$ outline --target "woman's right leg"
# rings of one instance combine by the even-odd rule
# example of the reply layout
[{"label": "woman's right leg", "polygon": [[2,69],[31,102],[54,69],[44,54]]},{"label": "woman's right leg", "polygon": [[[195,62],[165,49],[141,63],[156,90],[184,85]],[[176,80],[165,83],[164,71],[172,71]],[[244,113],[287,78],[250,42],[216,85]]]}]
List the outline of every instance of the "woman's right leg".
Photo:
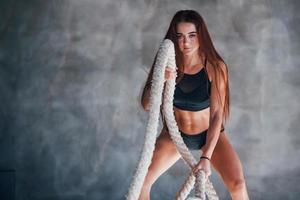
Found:
[{"label": "woman's right leg", "polygon": [[177,150],[175,145],[171,139],[169,134],[165,128],[163,128],[161,132],[156,141],[155,148],[150,166],[149,166],[147,174],[145,178],[141,192],[139,198],[139,200],[150,200],[150,194],[151,188],[154,183],[159,177],[161,175],[175,163],[181,156],[179,152]]}]

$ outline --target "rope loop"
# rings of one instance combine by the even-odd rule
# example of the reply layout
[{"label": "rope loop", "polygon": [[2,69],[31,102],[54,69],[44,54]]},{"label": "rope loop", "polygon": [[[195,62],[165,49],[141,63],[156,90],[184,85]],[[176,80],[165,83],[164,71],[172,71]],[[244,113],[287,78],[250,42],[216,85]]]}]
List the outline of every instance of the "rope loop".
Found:
[{"label": "rope loop", "polygon": [[[175,87],[175,78],[165,81],[164,76],[166,66],[176,69],[175,50],[174,45],[172,41],[168,39],[164,39],[159,48],[156,61],[155,60],[153,75],[151,83],[149,116],[143,148],[138,166],[137,167],[127,195],[125,195],[127,200],[138,200],[139,195],[152,158],[157,134],[160,106],[162,103],[162,95],[163,97],[163,112],[171,138],[182,157],[185,163],[191,170],[186,180],[179,191],[176,194],[175,200],[186,200],[191,190],[195,187],[195,197],[189,197],[188,200],[205,200],[205,192],[209,200],[219,200],[211,182],[207,179],[205,182],[205,174],[203,170],[199,170],[196,176],[196,178],[191,169],[198,163],[185,144],[180,134],[174,114],[173,105],[173,99]],[[165,85],[165,92],[163,93],[164,83]]]}]

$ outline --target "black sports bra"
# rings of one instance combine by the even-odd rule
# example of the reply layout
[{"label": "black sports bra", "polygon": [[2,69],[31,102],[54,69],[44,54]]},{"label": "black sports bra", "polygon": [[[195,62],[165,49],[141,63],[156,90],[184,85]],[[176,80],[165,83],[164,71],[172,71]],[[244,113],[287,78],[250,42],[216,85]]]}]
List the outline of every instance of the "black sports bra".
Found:
[{"label": "black sports bra", "polygon": [[[198,111],[206,108],[209,107],[210,103],[210,90],[211,84],[205,71],[205,70],[204,66],[200,71],[195,74],[184,74],[183,78],[176,84],[174,94],[173,106],[183,110],[194,111]],[[205,68],[206,66],[206,59],[205,61]]]}]

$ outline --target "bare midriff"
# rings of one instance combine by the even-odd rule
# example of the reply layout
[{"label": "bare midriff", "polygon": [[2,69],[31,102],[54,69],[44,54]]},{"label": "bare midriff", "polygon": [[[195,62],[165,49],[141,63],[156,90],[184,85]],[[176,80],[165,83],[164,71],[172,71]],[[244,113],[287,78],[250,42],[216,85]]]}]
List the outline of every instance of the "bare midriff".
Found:
[{"label": "bare midriff", "polygon": [[210,109],[209,107],[199,111],[192,111],[182,110],[178,108],[174,107],[173,106],[175,118],[179,129],[180,130],[187,134],[192,135],[198,134],[208,129],[209,125],[209,121]]}]

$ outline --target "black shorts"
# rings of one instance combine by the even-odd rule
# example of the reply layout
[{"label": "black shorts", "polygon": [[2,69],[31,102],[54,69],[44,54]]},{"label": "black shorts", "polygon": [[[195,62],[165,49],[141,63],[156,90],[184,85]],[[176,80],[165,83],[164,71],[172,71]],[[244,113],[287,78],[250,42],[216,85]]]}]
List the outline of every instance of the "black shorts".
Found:
[{"label": "black shorts", "polygon": [[[180,130],[179,130],[184,141],[188,148],[188,149],[193,150],[199,150],[205,145],[206,141],[207,130],[204,131],[194,135],[190,135],[185,133]],[[225,130],[223,127],[221,130],[221,132]]]}]

